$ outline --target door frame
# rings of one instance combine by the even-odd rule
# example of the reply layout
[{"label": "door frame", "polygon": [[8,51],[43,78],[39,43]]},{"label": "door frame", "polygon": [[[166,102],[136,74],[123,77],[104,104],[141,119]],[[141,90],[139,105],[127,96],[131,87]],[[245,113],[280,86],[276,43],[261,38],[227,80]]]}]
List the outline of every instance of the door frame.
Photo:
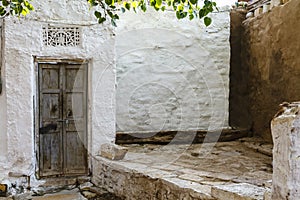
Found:
[{"label": "door frame", "polygon": [[39,64],[85,64],[87,68],[87,73],[86,82],[87,86],[86,99],[86,116],[87,120],[86,129],[86,137],[87,145],[86,143],[87,153],[87,173],[79,175],[77,176],[87,176],[91,174],[92,160],[89,153],[91,149],[90,144],[91,144],[90,140],[91,136],[91,126],[90,121],[91,123],[90,98],[90,94],[91,96],[90,89],[90,65],[91,61],[90,59],[76,58],[77,59],[71,58],[61,58],[51,57],[37,56],[33,56],[34,63],[35,81],[34,87],[35,93],[33,98],[34,120],[34,142],[35,164],[35,175],[37,179],[41,179],[57,177],[71,177],[77,175],[69,175],[42,177],[40,175],[40,151],[39,149],[40,145],[39,138],[40,140],[39,133],[39,125],[40,119],[39,100],[40,96],[39,89]]}]

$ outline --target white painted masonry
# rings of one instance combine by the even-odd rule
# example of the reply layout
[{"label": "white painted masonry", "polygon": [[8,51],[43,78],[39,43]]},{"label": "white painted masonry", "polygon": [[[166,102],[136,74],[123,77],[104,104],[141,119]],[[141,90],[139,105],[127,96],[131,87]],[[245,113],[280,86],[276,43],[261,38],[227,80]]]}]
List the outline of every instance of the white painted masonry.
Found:
[{"label": "white painted masonry", "polygon": [[198,20],[189,21],[188,19],[177,20],[173,12],[158,12],[151,10],[145,13],[138,13],[138,21],[136,14],[131,12],[123,14],[116,30],[117,78],[117,131],[124,132],[156,131],[177,130],[181,131],[194,130],[206,130],[219,129],[228,126],[228,106],[230,50],[229,41],[229,6],[220,8],[221,12],[212,14],[213,22],[209,28],[204,27],[203,22]]},{"label": "white painted masonry", "polygon": [[[89,63],[89,149],[92,156],[97,154],[102,143],[113,142],[116,130],[116,115],[118,130],[123,131],[216,129],[228,125],[229,43],[229,7],[224,7],[221,12],[212,14],[213,23],[209,28],[205,28],[201,21],[176,20],[173,13],[167,12],[163,13],[149,12],[142,14],[126,13],[118,23],[118,27],[115,32],[107,25],[98,25],[92,14],[87,14],[88,6],[85,1],[71,0],[65,1],[55,0],[47,1],[33,1],[36,11],[23,19],[8,17],[3,20],[3,25],[1,50],[3,55],[2,64],[3,92],[0,96],[0,183],[7,183],[16,182],[20,184],[19,179],[8,177],[8,172],[16,172],[29,175],[35,178],[36,160],[35,136],[37,71],[33,57],[47,57],[69,59],[87,59]],[[82,39],[80,47],[51,47],[43,45],[42,28],[47,26],[80,27]],[[117,115],[115,111],[115,98],[118,104]],[[115,90],[116,76],[117,78],[117,98]],[[115,68],[116,62],[118,67],[117,74]]]},{"label": "white painted masonry", "polygon": [[280,115],[272,120],[271,125],[272,135],[274,144],[273,153],[273,172],[272,199],[283,199],[296,200],[300,199],[300,194],[299,190],[300,186],[300,124],[300,103],[298,102],[287,105],[282,108],[284,112]]},{"label": "white painted masonry", "polygon": [[[37,84],[36,80],[37,70],[34,61],[34,56],[70,59],[87,59],[89,63],[89,131],[89,148],[91,155],[95,155],[99,150],[102,143],[114,142],[115,130],[115,70],[114,39],[110,25],[99,25],[95,20],[92,13],[88,15],[88,6],[86,2],[74,0],[68,1],[53,0],[51,1],[33,1],[36,11],[24,19],[18,19],[14,17],[5,18],[3,26],[3,64],[2,75],[5,79],[4,86],[4,92],[0,97],[1,125],[1,138],[0,143],[1,149],[0,182],[10,181],[14,181],[13,177],[8,179],[8,172],[16,172],[34,176],[36,168],[34,132],[35,128],[36,104],[36,88]],[[77,47],[54,47],[44,46],[42,42],[42,27],[50,25],[66,27],[71,26],[80,27],[82,38],[81,45]]]}]

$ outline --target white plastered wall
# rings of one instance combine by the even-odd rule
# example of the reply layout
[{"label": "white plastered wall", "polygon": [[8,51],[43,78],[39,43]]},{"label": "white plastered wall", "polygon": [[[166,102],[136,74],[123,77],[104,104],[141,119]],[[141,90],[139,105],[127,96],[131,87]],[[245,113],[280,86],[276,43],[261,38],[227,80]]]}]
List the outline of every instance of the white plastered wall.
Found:
[{"label": "white plastered wall", "polygon": [[[220,8],[220,12],[211,14],[213,21],[211,26],[205,27],[202,20],[189,21],[189,19],[177,20],[174,12],[157,12],[149,9],[146,13],[139,12],[137,17],[135,13],[129,12],[122,15],[116,31],[117,75],[117,131],[124,132],[161,131],[176,130],[180,131],[221,129],[228,126],[228,108],[230,49],[229,38],[230,30],[229,5]],[[234,1],[223,2],[218,0],[219,5],[230,4]]]},{"label": "white plastered wall", "polygon": [[[88,4],[84,1],[64,1],[57,0],[53,1],[34,1],[36,12],[30,15],[25,19],[20,19],[12,17],[4,19],[4,35],[3,62],[4,92],[0,97],[1,113],[1,121],[0,125],[2,137],[0,141],[1,150],[4,149],[0,154],[2,160],[0,166],[0,183],[14,181],[16,180],[7,176],[9,172],[16,172],[28,175],[34,175],[36,165],[34,132],[35,128],[36,92],[36,67],[34,61],[34,56],[70,59],[87,59],[89,63],[89,102],[88,106],[89,116],[89,150],[90,156],[96,155],[102,143],[114,142],[115,130],[115,87],[115,60],[114,39],[110,25],[99,25],[95,20],[92,12],[89,14]],[[80,27],[82,38],[81,45],[77,47],[52,47],[44,46],[42,42],[42,26],[64,26]]]},{"label": "white plastered wall", "polygon": [[[2,63],[0,63],[1,75],[2,88],[2,92],[0,95],[0,144],[0,162],[4,162],[6,158],[7,152],[7,143],[6,124],[6,102],[5,85],[4,87],[5,82],[5,78],[4,76],[5,72],[5,68],[3,66],[2,68]],[[3,29],[2,19],[0,22],[1,29],[0,30],[0,59],[1,57],[2,58],[2,27]],[[2,61],[2,59],[1,60],[0,62]]]}]

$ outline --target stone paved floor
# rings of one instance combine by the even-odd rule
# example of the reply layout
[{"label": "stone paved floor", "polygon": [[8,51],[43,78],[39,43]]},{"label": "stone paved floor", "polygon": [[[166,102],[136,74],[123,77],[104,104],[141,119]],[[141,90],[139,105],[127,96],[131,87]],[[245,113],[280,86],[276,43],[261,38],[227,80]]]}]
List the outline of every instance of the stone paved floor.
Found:
[{"label": "stone paved floor", "polygon": [[[123,145],[128,148],[128,152],[123,160],[117,161],[111,161],[100,157],[96,157],[96,165],[101,167],[95,170],[99,173],[94,179],[99,185],[104,184],[110,192],[115,192],[119,195],[124,196],[128,199],[134,195],[131,191],[121,189],[118,185],[124,184],[129,187],[137,187],[141,190],[144,190],[142,185],[137,186],[139,179],[132,180],[124,183],[115,177],[122,177],[125,181],[143,175],[143,181],[148,181],[145,177],[149,177],[149,184],[145,182],[145,187],[155,180],[160,180],[164,183],[176,185],[176,189],[181,188],[183,194],[187,189],[193,193],[199,194],[199,199],[210,199],[227,200],[231,199],[248,200],[264,200],[270,193],[272,174],[272,146],[264,143],[257,139],[253,138],[246,138],[235,141],[227,142],[186,145],[154,145],[150,144],[144,145]],[[137,196],[131,199],[138,199],[141,198]],[[192,199],[195,197],[187,197],[187,199]],[[132,186],[127,185],[132,183]],[[153,197],[148,198],[153,200]]]},{"label": "stone paved floor", "polygon": [[137,168],[143,166],[147,166],[147,171],[155,173],[171,172],[181,179],[192,181],[207,185],[211,185],[233,183],[249,183],[254,185],[270,187],[271,185],[270,181],[272,178],[272,157],[259,152],[254,148],[261,146],[257,141],[253,142],[248,140],[238,140],[240,141],[226,142],[211,144],[175,145],[160,146],[158,145],[126,145],[129,150],[123,161],[119,161],[127,166],[134,167],[135,164]]}]

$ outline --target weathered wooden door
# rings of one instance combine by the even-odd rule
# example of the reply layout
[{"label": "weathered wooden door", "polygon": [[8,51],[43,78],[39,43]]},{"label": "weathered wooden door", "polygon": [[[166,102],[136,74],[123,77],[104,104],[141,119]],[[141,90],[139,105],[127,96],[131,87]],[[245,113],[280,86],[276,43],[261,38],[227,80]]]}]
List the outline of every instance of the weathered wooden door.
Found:
[{"label": "weathered wooden door", "polygon": [[87,99],[87,66],[80,64],[57,63],[55,64],[39,63],[39,138],[39,177],[52,176],[80,175],[87,173]]}]

